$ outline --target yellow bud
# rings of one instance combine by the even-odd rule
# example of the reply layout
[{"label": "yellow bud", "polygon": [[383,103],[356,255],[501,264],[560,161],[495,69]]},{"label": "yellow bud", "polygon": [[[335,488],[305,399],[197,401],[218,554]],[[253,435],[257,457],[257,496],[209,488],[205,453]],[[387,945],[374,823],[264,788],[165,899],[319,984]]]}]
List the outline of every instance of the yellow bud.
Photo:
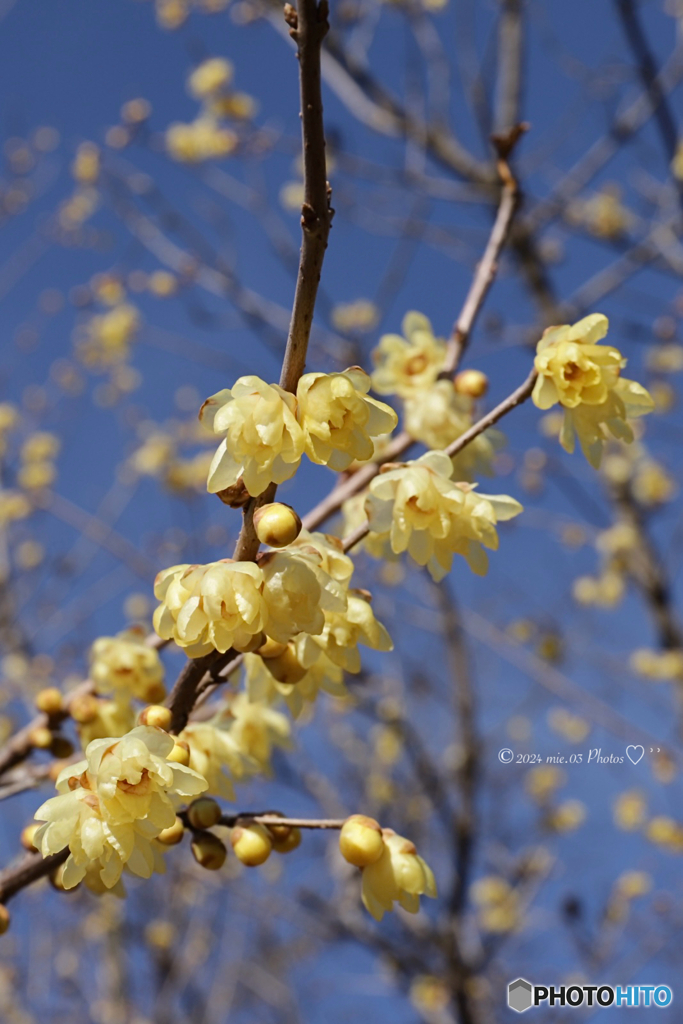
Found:
[{"label": "yellow bud", "polygon": [[59,759],[65,759],[71,756],[74,752],[74,745],[67,737],[59,735],[53,735],[51,744],[49,748],[52,755]]},{"label": "yellow bud", "polygon": [[53,740],[53,735],[50,729],[44,726],[38,726],[30,731],[28,739],[32,746],[41,749],[49,749]]},{"label": "yellow bud", "polygon": [[484,396],[488,392],[489,382],[487,377],[481,370],[471,369],[459,372],[454,379],[454,385],[457,393],[474,398],[479,398]]},{"label": "yellow bud", "polygon": [[39,691],[35,699],[35,705],[37,710],[51,716],[59,714],[63,711],[63,697],[61,691],[55,687],[48,687]]},{"label": "yellow bud", "polygon": [[267,658],[264,663],[266,667],[271,674],[278,682],[288,684],[294,684],[298,682],[306,675],[307,669],[302,666],[297,658],[293,644],[289,643],[281,654]]},{"label": "yellow bud", "polygon": [[227,854],[226,848],[222,841],[216,836],[209,832],[205,832],[196,836],[192,843],[192,852],[197,862],[204,868],[208,870],[219,870],[224,864]]},{"label": "yellow bud", "polygon": [[[283,837],[274,837],[273,842],[273,847],[274,851],[280,854],[286,854],[296,849],[300,846],[302,837],[300,829],[293,827],[289,827],[287,835]],[[269,826],[269,831],[272,831],[272,827]]]},{"label": "yellow bud", "polygon": [[284,547],[292,543],[298,537],[302,527],[301,521],[294,509],[285,504],[278,502],[264,505],[256,511],[253,518],[254,524],[259,541],[271,547],[278,548]]},{"label": "yellow bud", "polygon": [[170,709],[160,705],[149,705],[140,712],[138,720],[141,725],[152,726],[167,731],[170,729],[172,718],[172,713]]},{"label": "yellow bud", "polygon": [[166,690],[162,681],[156,681],[150,683],[145,690],[141,697],[151,705],[159,705],[166,695]]},{"label": "yellow bud", "polygon": [[189,744],[181,740],[176,740],[171,751],[167,756],[167,760],[170,761],[182,764],[184,766],[189,766],[190,760],[190,751]]},{"label": "yellow bud", "polygon": [[99,703],[96,697],[91,694],[81,694],[69,702],[69,712],[72,718],[79,724],[87,724],[93,721],[98,716],[99,710]]},{"label": "yellow bud", "polygon": [[236,826],[231,833],[231,843],[238,859],[244,864],[251,867],[263,864],[269,857],[273,847],[272,838],[265,827],[257,823],[246,826]]},{"label": "yellow bud", "polygon": [[37,831],[40,826],[36,823],[33,823],[26,826],[22,831],[20,837],[21,844],[26,850],[31,851],[37,850],[37,848],[34,844],[34,838]]},{"label": "yellow bud", "polygon": [[348,862],[358,867],[365,867],[378,861],[384,849],[384,842],[380,825],[375,819],[362,815],[353,815],[346,820],[341,830],[339,842],[342,855]]},{"label": "yellow bud", "polygon": [[184,833],[184,826],[182,820],[176,816],[175,823],[162,831],[157,838],[162,844],[170,846],[178,844],[182,840]]},{"label": "yellow bud", "polygon": [[276,641],[269,637],[267,637],[265,642],[255,652],[265,659],[269,659],[280,655],[287,650],[287,644]]},{"label": "yellow bud", "polygon": [[204,830],[213,827],[220,821],[221,815],[221,809],[218,803],[212,797],[200,797],[191,803],[188,809],[188,819],[192,828]]},{"label": "yellow bud", "polygon": [[9,928],[11,920],[10,914],[9,912],[4,904],[0,904],[0,934],[6,933]]}]

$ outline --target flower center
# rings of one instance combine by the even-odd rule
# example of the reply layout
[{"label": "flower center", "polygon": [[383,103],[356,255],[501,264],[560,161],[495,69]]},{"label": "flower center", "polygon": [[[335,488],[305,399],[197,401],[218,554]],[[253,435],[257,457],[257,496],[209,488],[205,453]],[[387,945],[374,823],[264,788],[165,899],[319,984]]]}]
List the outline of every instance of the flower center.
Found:
[{"label": "flower center", "polygon": [[125,779],[122,779],[117,782],[117,787],[126,793],[136,795],[144,795],[148,793],[151,788],[152,782],[149,776],[148,770],[144,769],[139,782],[134,784],[129,782]]}]

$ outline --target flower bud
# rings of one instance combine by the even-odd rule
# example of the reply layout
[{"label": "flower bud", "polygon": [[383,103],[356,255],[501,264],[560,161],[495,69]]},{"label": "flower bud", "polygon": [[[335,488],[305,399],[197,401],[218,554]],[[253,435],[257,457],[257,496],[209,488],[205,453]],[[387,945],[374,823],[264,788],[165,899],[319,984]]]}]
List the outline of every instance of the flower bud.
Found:
[{"label": "flower bud", "polygon": [[144,690],[144,692],[140,694],[140,698],[144,700],[150,705],[159,705],[166,695],[166,690],[163,682],[157,680],[149,683]]},{"label": "flower bud", "polygon": [[467,369],[457,374],[454,379],[454,383],[455,389],[458,394],[465,395],[475,399],[482,397],[487,393],[489,384],[488,377],[482,371],[475,369]]},{"label": "flower bud", "polygon": [[281,654],[265,659],[264,664],[273,677],[280,683],[291,684],[297,683],[306,675],[307,669],[302,666],[297,658],[293,644],[289,643]]},{"label": "flower bud", "polygon": [[39,691],[35,699],[35,705],[38,711],[42,712],[50,716],[54,716],[60,714],[63,710],[63,696],[60,690],[55,687],[48,687]]},{"label": "flower bud", "polygon": [[384,845],[381,828],[377,821],[364,815],[353,815],[346,820],[341,830],[339,842],[342,855],[348,862],[358,867],[365,867],[378,861],[383,851]]},{"label": "flower bud", "polygon": [[251,867],[263,864],[269,857],[273,847],[272,839],[267,829],[257,822],[247,826],[236,826],[231,833],[231,843],[238,859],[244,864]]},{"label": "flower bud", "polygon": [[31,823],[22,830],[20,837],[21,844],[27,851],[34,851],[38,849],[34,844],[34,838],[36,833],[40,826],[38,823]]},{"label": "flower bud", "polygon": [[227,854],[226,847],[219,838],[210,832],[204,832],[195,836],[191,846],[192,852],[197,862],[204,868],[208,870],[219,870],[224,864]]},{"label": "flower bud", "polygon": [[41,749],[49,749],[53,740],[53,735],[50,729],[45,726],[38,726],[30,731],[28,738],[31,746]]},{"label": "flower bud", "polygon": [[186,741],[176,739],[173,747],[168,755],[166,755],[167,760],[181,764],[186,767],[189,766],[190,760],[190,750],[189,745]]},{"label": "flower bud", "polygon": [[[273,847],[274,851],[280,854],[286,854],[296,849],[300,846],[302,837],[300,829],[296,827],[289,827],[287,834],[283,837],[274,837],[273,842]],[[273,830],[269,825],[269,831]]]},{"label": "flower bud", "polygon": [[299,535],[302,525],[300,518],[292,507],[279,502],[264,505],[257,509],[253,516],[254,525],[259,541],[271,547],[278,548],[284,547],[294,542]]},{"label": "flower bud", "polygon": [[161,831],[157,838],[158,841],[167,846],[172,846],[181,842],[185,831],[183,821],[177,816],[174,822],[171,826]]},{"label": "flower bud", "polygon": [[74,745],[67,737],[60,735],[53,735],[51,743],[49,748],[52,755],[60,760],[70,757],[74,752]]},{"label": "flower bud", "polygon": [[91,694],[82,694],[70,700],[69,707],[69,712],[74,721],[80,724],[87,724],[93,721],[98,716],[99,710],[99,702],[95,696]]},{"label": "flower bud", "polygon": [[170,709],[160,705],[149,705],[141,711],[138,717],[138,724],[159,728],[165,731],[170,729],[172,718],[172,713]]},{"label": "flower bud", "polygon": [[4,904],[0,904],[0,934],[6,933],[9,928],[11,920],[10,914],[9,912]]},{"label": "flower bud", "polygon": [[188,819],[192,828],[203,830],[209,829],[214,826],[220,821],[221,815],[221,809],[218,803],[212,797],[200,797],[192,802],[188,809]]}]

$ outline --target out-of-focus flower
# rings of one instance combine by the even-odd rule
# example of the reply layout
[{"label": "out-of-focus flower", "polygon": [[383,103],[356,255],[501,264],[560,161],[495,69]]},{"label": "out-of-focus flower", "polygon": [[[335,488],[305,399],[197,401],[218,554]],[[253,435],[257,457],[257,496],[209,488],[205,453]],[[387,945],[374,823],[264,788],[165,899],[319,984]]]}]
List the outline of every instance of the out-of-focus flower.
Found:
[{"label": "out-of-focus flower", "polygon": [[6,525],[10,522],[26,518],[31,514],[32,506],[28,498],[20,492],[7,489],[0,489],[0,525]]},{"label": "out-of-focus flower", "polygon": [[570,799],[563,802],[549,812],[547,819],[548,826],[555,831],[560,832],[565,832],[572,831],[579,827],[585,819],[586,815],[586,807],[580,800]]},{"label": "out-of-focus flower", "polygon": [[236,562],[226,559],[204,565],[182,565],[174,566],[158,574],[155,581],[154,594],[161,603],[154,612],[153,622],[156,632],[164,639],[174,639],[177,644],[187,650],[188,656],[197,657],[215,649],[223,653],[233,647],[244,652],[258,645],[268,616],[263,594],[264,582],[262,570],[253,562]]},{"label": "out-of-focus flower", "polygon": [[366,332],[371,330],[377,325],[379,318],[379,310],[374,303],[366,299],[360,299],[347,303],[340,303],[333,308],[332,315],[332,322],[336,329],[345,332]]},{"label": "out-of-focus flower", "polygon": [[189,14],[189,4],[188,0],[155,0],[155,4],[157,20],[161,27],[168,30],[173,30],[179,28],[185,21]]},{"label": "out-of-focus flower", "polygon": [[269,385],[256,376],[240,377],[232,388],[221,391],[207,399],[200,410],[200,420],[216,434],[225,434],[225,438],[217,450],[210,469],[207,487],[212,494],[232,486],[243,476],[245,487],[253,497],[261,494],[272,481],[279,484],[292,477],[298,468],[304,449],[304,436],[296,417],[296,398],[276,385]]},{"label": "out-of-focus flower", "polygon": [[528,772],[525,779],[525,789],[532,799],[541,804],[546,802],[549,798],[566,780],[565,774],[559,766],[546,764],[533,767]]},{"label": "out-of-focus flower", "polygon": [[567,212],[567,218],[570,222],[583,225],[592,234],[600,238],[615,239],[623,235],[633,223],[634,217],[621,201],[621,190],[617,184],[608,184],[588,198],[573,202]]},{"label": "out-of-focus flower", "polygon": [[644,796],[639,790],[629,790],[620,794],[615,801],[613,807],[613,813],[615,824],[624,831],[635,831],[643,825],[647,816],[647,804]]},{"label": "out-of-focus flower", "polygon": [[30,463],[40,463],[53,460],[59,452],[61,445],[60,439],[52,433],[41,431],[30,434],[21,446],[20,456],[22,461]]},{"label": "out-of-focus flower", "polygon": [[164,668],[157,650],[145,643],[145,630],[134,627],[113,637],[101,637],[94,642],[90,651],[90,677],[98,692],[132,696],[147,703],[159,703],[165,695],[164,680]]},{"label": "out-of-focus flower", "polygon": [[417,460],[383,472],[371,482],[366,507],[371,530],[380,535],[389,535],[394,553],[407,551],[419,565],[427,565],[433,578],[438,581],[450,570],[454,553],[461,554],[476,574],[486,574],[488,562],[484,547],[494,550],[498,548],[497,522],[514,517],[522,511],[522,506],[511,497],[480,495],[471,485],[454,483],[450,477],[452,466],[449,457],[443,452],[428,452]]},{"label": "out-of-focus flower", "polygon": [[181,733],[180,738],[188,743],[190,748],[190,768],[207,780],[207,792],[230,801],[235,800],[234,781],[240,781],[252,773],[255,768],[244,756],[223,719],[218,718],[210,722],[189,722]]},{"label": "out-of-focus flower", "polygon": [[396,901],[411,914],[419,911],[419,896],[424,895],[435,898],[437,894],[436,885],[433,873],[425,861],[418,855],[414,843],[398,835],[390,829],[382,829],[384,847],[378,860],[362,868],[362,900],[369,913],[378,921],[382,920],[384,913],[392,910]]},{"label": "out-of-focus flower", "polygon": [[598,344],[608,331],[608,319],[600,314],[593,314],[574,324],[548,328],[537,346],[535,367],[539,374],[532,396],[537,407],[546,410],[559,402],[564,407],[564,420],[560,438],[561,445],[569,452],[573,452],[575,434],[588,461],[595,467],[599,467],[607,429],[617,439],[630,443],[634,438],[633,429],[628,421],[652,411],[654,405],[648,392],[638,383],[621,377],[620,372],[627,362],[614,346]]},{"label": "out-of-focus flower", "polygon": [[422,314],[414,311],[406,314],[402,323],[403,336],[391,334],[384,335],[372,355],[376,368],[372,376],[372,386],[379,394],[396,394],[406,399],[424,390],[434,383],[445,362],[446,354],[446,345],[444,341],[435,337],[429,320]]},{"label": "out-of-focus flower", "polygon": [[666,849],[670,852],[679,854],[683,852],[683,826],[668,816],[655,816],[648,822],[645,832],[646,837],[653,843]]},{"label": "out-of-focus flower", "polygon": [[683,651],[675,649],[659,651],[647,649],[638,649],[632,653],[630,660],[631,669],[640,676],[655,681],[674,681],[683,679]]},{"label": "out-of-focus flower", "polygon": [[471,888],[472,901],[477,907],[479,923],[484,931],[500,934],[513,931],[520,925],[520,902],[518,893],[505,879],[499,876],[485,876],[473,884]]},{"label": "out-of-focus flower", "polygon": [[623,575],[614,571],[606,571],[598,577],[584,576],[577,578],[574,582],[572,589],[573,596],[577,603],[586,606],[592,606],[606,608],[614,608],[620,603],[626,591],[626,582]]},{"label": "out-of-focus flower", "polygon": [[283,714],[270,707],[264,702],[252,701],[247,693],[242,692],[236,695],[230,703],[230,712],[234,720],[230,727],[230,735],[240,753],[255,762],[263,772],[270,773],[270,762],[274,746],[291,748],[290,734],[291,730],[289,719]]},{"label": "out-of-focus flower", "polygon": [[297,653],[302,664],[306,667],[315,664],[321,649],[333,663],[350,672],[357,673],[361,668],[360,654],[358,650],[359,643],[372,649],[382,651],[389,651],[393,649],[393,643],[386,629],[375,617],[368,595],[360,591],[349,590],[347,594],[347,607],[344,611],[326,612],[324,628],[319,635],[308,635],[300,637],[297,643]]},{"label": "out-of-focus flower", "polygon": [[249,654],[245,656],[246,688],[251,701],[271,704],[281,698],[287,705],[290,712],[294,718],[298,718],[306,704],[313,703],[321,690],[334,697],[343,698],[349,697],[345,686],[343,670],[320,651],[317,658],[311,666],[303,670],[303,675],[294,683],[281,682],[274,674],[271,667],[274,659],[264,657],[257,654]]},{"label": "out-of-focus flower", "polygon": [[368,396],[370,377],[359,368],[353,366],[342,373],[310,373],[302,375],[297,387],[297,417],[304,434],[306,455],[315,463],[326,465],[337,471],[345,471],[354,460],[366,461],[374,455],[372,437],[389,433],[396,427],[398,420],[396,413],[387,405]]},{"label": "out-of-focus flower", "polygon": [[174,123],[166,130],[166,147],[169,154],[175,161],[187,163],[197,163],[230,155],[236,148],[238,141],[237,135],[230,129],[224,126],[213,116],[206,114],[189,123]]},{"label": "out-of-focus flower", "polygon": [[[444,449],[472,426],[473,398],[456,392],[453,382],[449,380],[438,380],[424,390],[404,400],[404,429],[415,439],[433,449]],[[479,474],[492,475],[492,462],[496,449],[500,447],[503,437],[499,431],[489,430],[479,435],[453,459],[453,474],[457,479],[468,480]]]},{"label": "out-of-focus flower", "polygon": [[234,68],[231,62],[223,58],[209,58],[201,63],[190,75],[187,81],[188,92],[196,99],[203,100],[220,92],[228,86],[233,79]]},{"label": "out-of-focus flower", "polygon": [[625,899],[630,900],[645,895],[651,891],[653,884],[652,877],[647,873],[642,871],[631,870],[622,873],[616,880],[615,887],[621,897]]},{"label": "out-of-focus flower", "polygon": [[572,742],[577,743],[581,742],[586,738],[590,731],[590,724],[583,718],[570,712],[563,708],[558,708],[551,711],[548,716],[548,720],[551,728]]},{"label": "out-of-focus flower", "polygon": [[108,737],[119,738],[129,732],[135,725],[135,713],[131,704],[118,695],[116,700],[93,700],[92,705],[88,699],[72,708],[72,713],[75,718],[81,746],[86,749],[91,741]]},{"label": "out-of-focus flower", "polygon": [[90,142],[84,142],[78,147],[74,161],[71,169],[74,179],[81,184],[90,185],[96,183],[99,176],[101,163],[100,150],[96,145]]},{"label": "out-of-focus flower", "polygon": [[189,768],[170,762],[167,758],[174,745],[173,739],[161,730],[140,726],[119,740],[107,738],[90,742],[84,760],[63,770],[57,780],[59,795],[45,802],[33,816],[44,823],[35,835],[35,842],[45,857],[69,847],[70,853],[63,872],[62,883],[67,890],[79,883],[90,869],[97,868],[100,879],[106,888],[112,888],[118,881],[124,867],[142,877],[149,877],[157,864],[151,841],[175,821],[174,798],[196,795],[206,789],[206,781]]},{"label": "out-of-focus flower", "polygon": [[92,317],[86,327],[85,334],[77,343],[77,351],[80,358],[85,365],[97,368],[112,366],[125,360],[129,356],[130,346],[140,327],[140,316],[138,310],[128,303],[121,303],[105,313]]}]

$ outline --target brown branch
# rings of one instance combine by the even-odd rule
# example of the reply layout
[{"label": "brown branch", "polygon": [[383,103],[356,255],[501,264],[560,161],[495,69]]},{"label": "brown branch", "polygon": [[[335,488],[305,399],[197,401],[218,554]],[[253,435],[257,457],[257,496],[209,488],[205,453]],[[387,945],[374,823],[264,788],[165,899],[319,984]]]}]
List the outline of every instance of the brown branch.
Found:
[{"label": "brown branch", "polygon": [[17,893],[29,885],[48,875],[67,860],[70,852],[68,848],[44,858],[37,852],[28,853],[15,865],[7,868],[0,872],[0,903],[5,904]]},{"label": "brown branch", "polygon": [[[280,378],[280,386],[293,394],[304,369],[321,272],[333,214],[330,204],[330,191],[327,181],[321,79],[321,47],[328,28],[328,0],[300,0],[296,10],[288,3],[284,9],[284,16],[297,47],[297,55],[300,67],[300,86],[304,183],[304,199],[301,218],[302,234],[299,268],[287,341]],[[250,501],[245,508],[243,523],[234,554],[236,560],[254,560],[260,545],[253,524],[254,513],[258,507],[273,501],[277,485],[271,484],[262,495]]]},{"label": "brown branch", "polygon": [[240,812],[233,814],[222,815],[219,824],[229,827],[234,827],[239,824],[259,823],[265,826],[270,825],[276,825],[318,830],[340,830],[343,826],[346,819],[308,819],[283,817],[274,812]]}]

